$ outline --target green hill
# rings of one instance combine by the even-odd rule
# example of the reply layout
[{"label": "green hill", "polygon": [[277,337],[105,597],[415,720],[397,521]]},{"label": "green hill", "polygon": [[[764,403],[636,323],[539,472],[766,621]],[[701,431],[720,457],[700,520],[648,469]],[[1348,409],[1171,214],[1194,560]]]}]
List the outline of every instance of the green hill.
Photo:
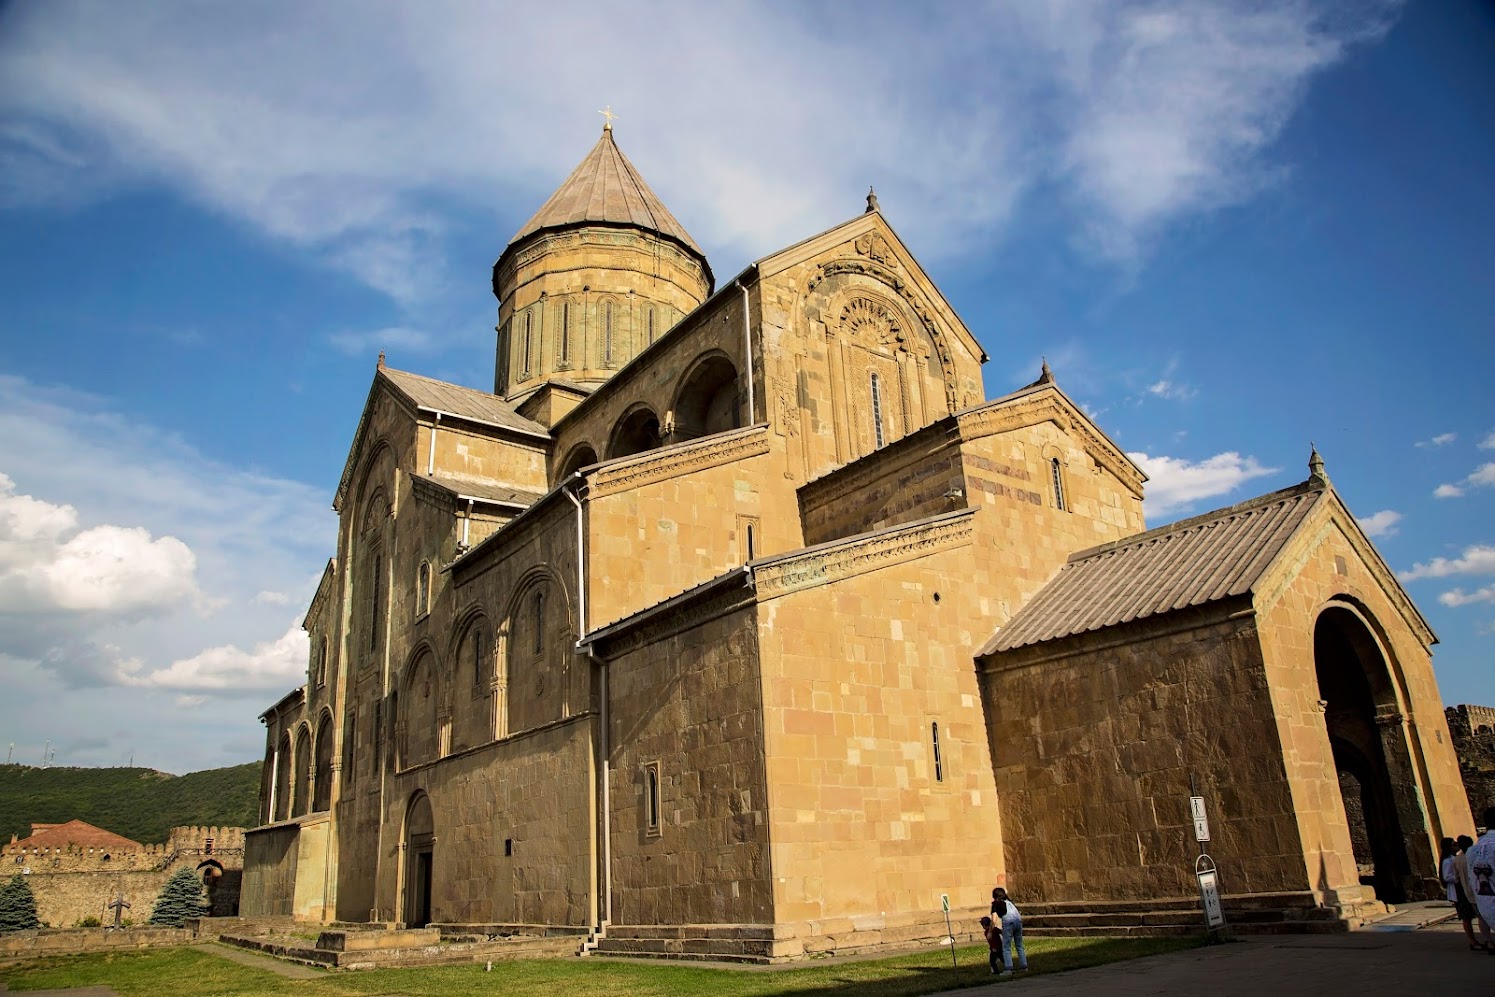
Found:
[{"label": "green hill", "polygon": [[0,765],[0,840],[8,841],[11,834],[28,837],[32,822],[57,823],[78,819],[146,844],[165,842],[170,827],[184,825],[253,827],[257,823],[260,762],[175,776],[145,768],[41,768],[19,765]]}]

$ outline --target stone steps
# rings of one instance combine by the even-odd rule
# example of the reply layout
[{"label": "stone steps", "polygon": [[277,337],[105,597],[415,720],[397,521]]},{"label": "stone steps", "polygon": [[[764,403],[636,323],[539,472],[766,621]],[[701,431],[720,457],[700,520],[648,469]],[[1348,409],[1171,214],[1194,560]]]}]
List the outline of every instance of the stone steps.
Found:
[{"label": "stone steps", "polygon": [[570,933],[551,936],[515,936],[489,940],[451,941],[441,940],[438,933],[433,930],[430,944],[344,950],[321,948],[305,939],[221,935],[220,942],[260,952],[288,961],[330,969],[363,969],[402,966],[457,964],[527,958],[559,958],[573,955],[577,939]]}]

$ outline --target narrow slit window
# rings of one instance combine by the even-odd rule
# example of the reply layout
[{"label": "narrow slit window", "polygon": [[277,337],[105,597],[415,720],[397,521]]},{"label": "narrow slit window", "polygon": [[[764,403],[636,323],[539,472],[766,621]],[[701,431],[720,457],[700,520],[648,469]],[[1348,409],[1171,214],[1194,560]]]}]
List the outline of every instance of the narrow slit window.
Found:
[{"label": "narrow slit window", "polygon": [[533,338],[532,331],[532,313],[525,313],[525,330],[523,346],[523,361],[522,366],[524,375],[530,375],[532,368]]},{"label": "narrow slit window", "polygon": [[755,556],[755,534],[754,523],[748,522],[746,528],[746,556],[749,561],[753,560]]},{"label": "narrow slit window", "polygon": [[881,383],[879,374],[873,373],[870,380],[871,388],[871,402],[875,444],[875,448],[881,448],[885,441],[883,425]]},{"label": "narrow slit window", "polygon": [[534,599],[534,613],[533,626],[534,630],[533,653],[538,655],[544,651],[545,607],[545,592],[541,590],[536,592]]},{"label": "narrow slit window", "polygon": [[931,724],[935,780],[937,782],[943,782],[943,765],[939,726],[936,721]]},{"label": "narrow slit window", "polygon": [[562,308],[561,325],[560,358],[562,362],[568,362],[570,357],[569,312],[569,302],[563,302]]},{"label": "narrow slit window", "polygon": [[327,676],[328,640],[324,635],[320,641],[318,649],[318,657],[316,673],[316,685],[320,687],[325,685]]},{"label": "narrow slit window", "polygon": [[481,626],[474,629],[472,641],[473,649],[473,683],[475,689],[481,688],[485,675],[484,661],[486,648],[485,639],[485,634]]},{"label": "narrow slit window", "polygon": [[649,344],[653,343],[655,336],[655,309],[651,306],[648,311],[647,318],[647,340]]},{"label": "narrow slit window", "polygon": [[418,570],[416,609],[416,614],[418,618],[429,613],[431,570],[429,562],[422,562]]},{"label": "narrow slit window", "polygon": [[608,363],[613,362],[613,328],[612,323],[613,313],[612,302],[604,302],[604,360]]},{"label": "narrow slit window", "polygon": [[373,559],[373,571],[370,585],[371,595],[369,645],[370,650],[376,650],[380,645],[380,634],[382,629],[383,587],[383,563],[382,554],[376,553]]},{"label": "narrow slit window", "polygon": [[1067,508],[1064,495],[1060,461],[1056,458],[1052,458],[1050,463],[1053,489],[1056,509],[1063,511]]},{"label": "narrow slit window", "polygon": [[646,830],[648,834],[659,834],[661,830],[661,809],[659,768],[656,762],[646,767],[645,776],[645,808]]},{"label": "narrow slit window", "polygon": [[374,744],[373,759],[375,774],[379,771],[383,762],[385,724],[384,723],[384,705],[381,699],[375,702],[373,725],[373,736]]}]

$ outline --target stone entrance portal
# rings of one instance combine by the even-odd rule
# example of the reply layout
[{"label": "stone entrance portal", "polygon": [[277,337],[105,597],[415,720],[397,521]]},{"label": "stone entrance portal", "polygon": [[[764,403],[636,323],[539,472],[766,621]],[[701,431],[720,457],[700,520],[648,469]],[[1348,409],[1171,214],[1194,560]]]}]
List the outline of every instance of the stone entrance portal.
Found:
[{"label": "stone entrance portal", "polygon": [[407,812],[405,846],[407,866],[405,878],[404,921],[408,928],[425,927],[431,920],[432,881],[434,846],[434,828],[432,811],[429,799],[424,792],[415,795]]},{"label": "stone entrance portal", "polygon": [[1419,871],[1430,863],[1424,817],[1417,795],[1417,783],[1391,670],[1380,643],[1359,611],[1349,605],[1332,605],[1319,615],[1314,629],[1314,653],[1318,685],[1348,828],[1362,884],[1373,887],[1378,901],[1400,904],[1421,893]]}]

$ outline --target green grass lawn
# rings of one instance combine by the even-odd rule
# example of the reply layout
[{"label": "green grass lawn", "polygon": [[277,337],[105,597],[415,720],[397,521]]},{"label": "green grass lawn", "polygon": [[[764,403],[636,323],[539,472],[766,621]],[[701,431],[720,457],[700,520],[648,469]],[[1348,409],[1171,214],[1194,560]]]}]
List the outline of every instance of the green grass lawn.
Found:
[{"label": "green grass lawn", "polygon": [[[263,970],[245,967],[197,947],[184,947],[134,952],[48,958],[0,969],[0,976],[13,991],[96,985],[110,986],[124,997],[207,997],[214,994],[253,997],[287,994],[321,997],[376,995],[410,997],[486,997],[490,995],[564,994],[568,997],[626,994],[648,997],[765,997],[770,994],[823,997],[905,997],[991,982],[984,946],[958,949],[959,969],[951,969],[949,949],[936,949],[889,958],[768,971],[708,968],[662,961],[582,959],[505,961],[495,964],[490,974],[480,965],[329,973],[312,980],[294,980]],[[1032,938],[1026,944],[1033,973],[1055,972],[1195,947],[1202,941],[1193,938],[1075,939]]]}]

